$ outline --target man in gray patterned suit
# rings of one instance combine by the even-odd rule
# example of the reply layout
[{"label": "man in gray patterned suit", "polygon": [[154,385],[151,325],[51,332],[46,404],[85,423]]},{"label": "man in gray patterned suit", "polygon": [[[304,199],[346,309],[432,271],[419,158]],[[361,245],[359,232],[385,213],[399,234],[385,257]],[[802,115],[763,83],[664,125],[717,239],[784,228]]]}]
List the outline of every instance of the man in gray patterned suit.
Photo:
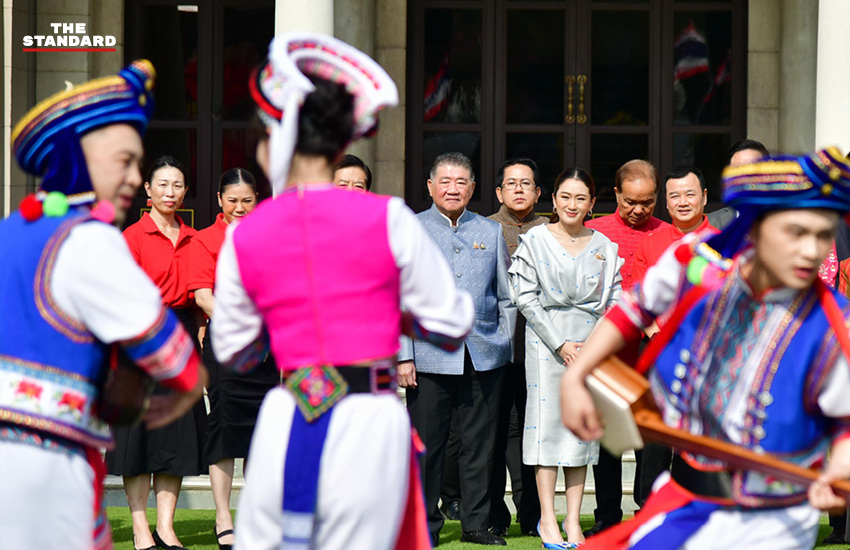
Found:
[{"label": "man in gray patterned suit", "polygon": [[438,155],[431,169],[428,190],[434,202],[431,208],[417,215],[425,229],[443,253],[455,274],[458,287],[469,292],[475,304],[475,323],[462,348],[452,354],[424,341],[406,342],[399,354],[399,384],[406,389],[408,407],[412,422],[427,447],[422,470],[429,527],[434,545],[438,543],[443,521],[438,505],[444,470],[446,446],[453,412],[457,411],[457,428],[461,446],[459,461],[461,484],[461,541],[489,545],[506,545],[504,539],[488,532],[490,503],[489,485],[493,467],[494,446],[504,367],[512,358],[511,343],[517,311],[510,301],[507,272],[510,261],[501,225],[466,209],[475,187],[472,164],[461,152]]}]

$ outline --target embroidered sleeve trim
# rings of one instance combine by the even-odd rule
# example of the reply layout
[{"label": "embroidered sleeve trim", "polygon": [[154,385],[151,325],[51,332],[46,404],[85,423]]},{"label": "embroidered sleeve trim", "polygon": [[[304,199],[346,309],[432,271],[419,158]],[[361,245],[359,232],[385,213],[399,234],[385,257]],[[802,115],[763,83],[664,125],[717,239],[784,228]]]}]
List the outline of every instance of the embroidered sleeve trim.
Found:
[{"label": "embroidered sleeve trim", "polygon": [[179,322],[174,314],[164,307],[156,322],[144,333],[132,339],[121,342],[130,358],[152,377],[166,386],[181,391],[188,391],[197,384],[199,359],[191,337]]},{"label": "embroidered sleeve trim", "polygon": [[56,233],[50,237],[40,258],[35,275],[34,286],[34,294],[37,308],[42,318],[46,321],[56,330],[76,343],[91,343],[95,341],[94,337],[84,324],[73,318],[58,306],[50,290],[52,276],[59,250],[69,235],[72,229],[81,223],[92,219],[88,214],[71,218],[62,223]]}]

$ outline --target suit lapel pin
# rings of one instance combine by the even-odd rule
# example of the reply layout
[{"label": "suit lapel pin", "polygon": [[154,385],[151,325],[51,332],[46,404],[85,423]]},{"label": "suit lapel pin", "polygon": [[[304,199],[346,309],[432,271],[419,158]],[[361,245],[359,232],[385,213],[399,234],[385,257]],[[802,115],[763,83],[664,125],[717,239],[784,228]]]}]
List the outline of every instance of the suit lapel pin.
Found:
[{"label": "suit lapel pin", "polygon": [[604,255],[601,253],[597,252],[595,255],[595,256],[598,260],[603,261],[606,259]]},{"label": "suit lapel pin", "polygon": [[475,249],[479,249],[479,244],[476,240],[474,243],[473,241],[473,248]]},{"label": "suit lapel pin", "polygon": [[482,250],[486,249],[486,245],[482,242],[480,245],[480,249]]}]

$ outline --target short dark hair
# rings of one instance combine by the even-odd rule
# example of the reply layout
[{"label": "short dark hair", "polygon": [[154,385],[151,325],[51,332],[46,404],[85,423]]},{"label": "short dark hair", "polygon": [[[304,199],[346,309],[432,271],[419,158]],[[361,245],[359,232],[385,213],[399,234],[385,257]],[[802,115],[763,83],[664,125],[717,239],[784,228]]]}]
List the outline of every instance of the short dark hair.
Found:
[{"label": "short dark hair", "polygon": [[509,159],[503,162],[498,169],[496,183],[497,187],[501,185],[504,179],[505,170],[509,167],[516,165],[523,165],[529,167],[532,171],[535,184],[537,184],[539,176],[539,172],[537,164],[531,159],[522,157],[520,158],[515,158]]},{"label": "short dark hair", "polygon": [[247,185],[257,194],[258,191],[255,179],[252,173],[244,168],[237,167],[226,171],[220,176],[218,188],[218,193],[223,194],[226,188],[232,185],[237,185],[243,183]]},{"label": "short dark hair", "polygon": [[658,175],[655,166],[646,160],[636,159],[625,162],[615,173],[615,188],[618,192],[622,192],[622,187],[624,182],[643,178],[651,180],[654,184],[657,192],[658,186]]},{"label": "short dark hair", "polygon": [[767,148],[759,141],[751,139],[745,139],[736,142],[730,146],[727,152],[726,165],[730,164],[733,156],[740,151],[749,150],[754,150],[759,152],[764,157],[768,157],[770,154]]},{"label": "short dark hair", "polygon": [[189,185],[187,172],[183,164],[178,160],[171,156],[163,155],[154,160],[148,169],[146,182],[150,183],[152,180],[155,173],[160,169],[170,167],[179,170],[183,176],[186,187]]},{"label": "short dark hair", "polygon": [[364,161],[355,155],[350,154],[346,154],[341,161],[334,167],[334,171],[336,171],[344,168],[355,167],[362,169],[366,175],[366,180],[365,182],[367,191],[371,189],[372,179],[372,175],[371,171]]},{"label": "short dark hair", "polygon": [[475,183],[475,177],[472,164],[469,158],[461,152],[449,152],[438,155],[433,162],[429,175],[429,179],[435,179],[438,168],[442,165],[447,165],[458,166],[467,169],[470,175],[470,181]]},{"label": "short dark hair", "polygon": [[703,172],[698,168],[689,164],[682,164],[675,167],[666,174],[664,179],[665,195],[666,193],[666,184],[671,179],[680,179],[685,177],[692,172],[698,178],[701,190],[706,192],[707,188]]}]

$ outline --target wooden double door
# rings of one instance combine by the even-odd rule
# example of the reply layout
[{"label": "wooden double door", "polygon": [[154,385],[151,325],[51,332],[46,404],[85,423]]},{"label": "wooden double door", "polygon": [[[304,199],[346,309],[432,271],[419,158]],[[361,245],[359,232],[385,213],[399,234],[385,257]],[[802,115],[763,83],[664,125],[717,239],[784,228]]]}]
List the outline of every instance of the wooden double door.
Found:
[{"label": "wooden double door", "polygon": [[540,165],[543,195],[539,211],[551,209],[551,189],[558,172],[576,165],[589,170],[596,180],[598,195],[597,212],[614,211],[613,178],[618,166],[635,157],[652,161],[662,174],[679,163],[691,163],[704,170],[709,186],[709,202],[719,203],[720,174],[729,144],[746,136],[746,2],[730,1],[631,0],[609,1],[581,0],[411,0],[409,4],[408,121],[406,198],[417,211],[430,205],[425,183],[431,163],[438,153],[461,150],[473,160],[478,184],[470,208],[487,215],[499,207],[494,193],[497,166],[508,157],[530,157]]}]

